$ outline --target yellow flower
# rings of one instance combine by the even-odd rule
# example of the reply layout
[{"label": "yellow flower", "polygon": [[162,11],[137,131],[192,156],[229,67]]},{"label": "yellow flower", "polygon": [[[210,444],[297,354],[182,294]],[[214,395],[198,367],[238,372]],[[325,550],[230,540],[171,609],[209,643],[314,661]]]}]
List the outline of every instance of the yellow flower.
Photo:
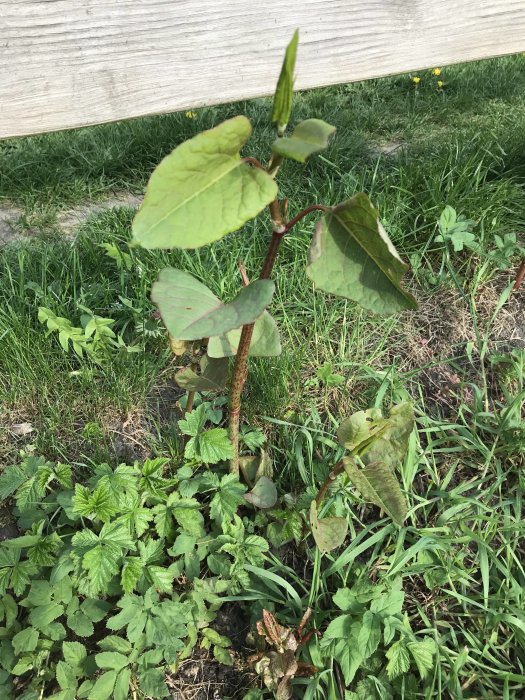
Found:
[{"label": "yellow flower", "polygon": [[438,89],[442,89],[444,84],[442,80],[438,80],[437,83],[437,87]]},{"label": "yellow flower", "polygon": [[185,115],[188,119],[192,119],[196,118],[197,115],[196,112],[192,111],[187,111],[185,114]]},{"label": "yellow flower", "polygon": [[437,76],[441,75],[441,69],[439,68],[434,68],[432,71],[432,75]]},{"label": "yellow flower", "polygon": [[412,78],[412,82],[414,85],[418,85],[420,83],[421,79],[419,76],[413,76]]}]

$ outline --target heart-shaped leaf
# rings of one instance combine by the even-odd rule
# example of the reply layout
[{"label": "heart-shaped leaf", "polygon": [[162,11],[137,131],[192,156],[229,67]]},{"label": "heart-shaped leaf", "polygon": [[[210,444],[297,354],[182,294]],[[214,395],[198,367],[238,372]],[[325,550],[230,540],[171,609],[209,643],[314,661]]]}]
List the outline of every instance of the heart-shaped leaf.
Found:
[{"label": "heart-shaped leaf", "polygon": [[[281,347],[277,325],[275,321],[269,313],[265,311],[257,320],[254,327],[249,353],[250,356],[265,357],[277,356],[281,354]],[[210,338],[207,351],[210,357],[230,357],[236,355],[241,333],[241,329],[239,328],[219,337],[214,337]]]},{"label": "heart-shaped leaf", "polygon": [[390,314],[406,309],[414,309],[418,306],[415,298],[401,287],[401,279],[408,267],[401,259],[387,235],[378,217],[378,213],[364,193],[360,193],[326,213],[319,222],[310,247],[307,273],[318,289],[356,301],[364,308],[379,314]]},{"label": "heart-shaped leaf", "polygon": [[277,196],[277,187],[273,179],[265,171],[242,162],[239,151],[251,135],[252,128],[246,116],[238,116],[196,136],[180,145],[157,166],[149,181],[144,201],[133,222],[133,239],[145,248],[196,248],[209,244],[238,229],[247,221],[254,217]]},{"label": "heart-shaped leaf", "polygon": [[272,508],[276,504],[278,496],[275,484],[271,479],[265,476],[260,476],[252,490],[245,494],[245,499],[257,508],[264,509]]},{"label": "heart-shaped leaf", "polygon": [[279,133],[283,133],[290,118],[292,106],[294,74],[299,36],[298,30],[296,30],[291,41],[288,45],[286,51],[274,97],[271,121],[276,122],[278,126]]},{"label": "heart-shaped leaf", "polygon": [[253,323],[262,313],[271,300],[275,284],[270,280],[258,280],[241,289],[238,295],[228,304],[222,304],[208,288],[188,273],[174,268],[165,268],[160,274],[158,279],[153,285],[151,297],[156,304],[169,333],[172,337],[182,340],[196,340],[226,333],[245,324]]},{"label": "heart-shaped leaf", "polygon": [[276,139],[272,145],[272,151],[280,156],[295,160],[301,163],[306,163],[309,157],[325,149],[328,145],[329,138],[336,130],[336,128],[319,119],[308,119],[299,123],[294,130],[292,136],[283,138]]},{"label": "heart-shaped leaf", "polygon": [[210,358],[206,355],[201,358],[200,363],[201,374],[197,374],[191,367],[187,367],[175,374],[175,380],[180,387],[187,391],[196,391],[201,392],[222,390],[226,386],[228,379],[228,362],[227,358]]},{"label": "heart-shaped leaf", "polygon": [[316,501],[313,499],[310,509],[310,524],[314,539],[321,553],[325,553],[340,546],[345,540],[348,528],[348,523],[347,518],[337,517],[331,517],[318,519],[317,506]]},{"label": "heart-shaped leaf", "polygon": [[383,462],[370,463],[360,468],[352,457],[344,457],[343,461],[345,470],[350,480],[360,492],[364,499],[373,503],[386,512],[398,525],[402,525],[406,517],[407,511],[406,501],[394,474],[388,465]]}]

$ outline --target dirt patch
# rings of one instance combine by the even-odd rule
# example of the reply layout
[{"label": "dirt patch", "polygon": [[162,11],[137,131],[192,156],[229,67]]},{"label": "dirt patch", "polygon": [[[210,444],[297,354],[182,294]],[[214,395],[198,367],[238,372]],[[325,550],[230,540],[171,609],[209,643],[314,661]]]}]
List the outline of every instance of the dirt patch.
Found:
[{"label": "dirt patch", "polygon": [[16,225],[22,214],[22,210],[16,207],[4,204],[0,209],[0,245],[6,244],[22,237],[17,229]]},{"label": "dirt patch", "polygon": [[[90,217],[114,208],[121,207],[137,209],[142,200],[141,196],[125,192],[118,192],[100,202],[89,202],[61,211],[57,213],[55,222],[51,227],[56,228],[68,238],[73,237],[79,227],[87,221]],[[22,240],[39,234],[41,230],[37,227],[28,226],[22,227],[18,225],[25,212],[20,208],[5,202],[0,205],[0,246],[18,240]]]},{"label": "dirt patch", "polygon": [[80,226],[84,223],[92,216],[117,207],[138,208],[142,200],[142,197],[130,193],[122,192],[116,194],[104,201],[95,203],[88,203],[60,212],[57,216],[57,223],[58,227],[66,236],[71,237]]},{"label": "dirt patch", "polygon": [[182,663],[177,673],[167,677],[167,683],[172,695],[173,700],[224,700],[228,698],[235,700],[240,700],[246,693],[255,684],[257,677],[247,666],[244,658],[237,652],[232,652],[233,666],[226,666],[217,662],[206,650],[195,650],[194,655]]}]

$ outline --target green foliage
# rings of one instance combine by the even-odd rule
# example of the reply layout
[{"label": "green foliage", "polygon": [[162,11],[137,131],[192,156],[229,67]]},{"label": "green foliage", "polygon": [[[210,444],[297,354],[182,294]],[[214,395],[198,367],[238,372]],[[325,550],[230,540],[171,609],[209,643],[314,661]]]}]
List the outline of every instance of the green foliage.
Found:
[{"label": "green foliage", "polygon": [[[433,658],[436,652],[436,646],[432,637],[417,638],[412,631],[406,617],[402,614],[404,594],[401,588],[401,580],[397,579],[388,584],[379,585],[361,582],[350,588],[341,588],[334,594],[333,601],[343,613],[331,620],[321,639],[320,646],[323,654],[336,660],[342,671],[346,686],[359,689],[358,677],[370,677],[371,672],[387,685],[392,680],[407,673],[414,664],[423,680],[433,665]],[[357,691],[355,697],[361,697]]]},{"label": "green foliage", "polygon": [[186,272],[172,268],[162,270],[152,290],[152,299],[157,305],[168,331],[173,338],[180,340],[197,340],[225,334],[234,329],[253,322],[261,315],[270,302],[274,291],[274,283],[269,280],[258,280],[243,288],[232,302],[223,305],[207,287]]},{"label": "green foliage", "polygon": [[[255,324],[249,350],[249,355],[253,357],[274,357],[281,354],[281,346],[277,324],[271,315],[265,311],[257,320]],[[212,357],[231,357],[236,355],[241,333],[241,329],[236,329],[222,336],[210,338],[208,346],[208,354]]]},{"label": "green foliage", "polygon": [[372,502],[389,514],[395,522],[402,526],[407,510],[406,502],[393,471],[403,458],[406,452],[410,435],[414,427],[414,417],[412,405],[406,402],[393,407],[388,418],[384,418],[379,408],[358,412],[342,422],[338,430],[338,440],[352,455],[343,459],[344,469],[350,479],[359,490],[365,499]]},{"label": "green foliage", "polygon": [[274,97],[271,120],[277,124],[278,133],[282,135],[285,131],[291,115],[292,105],[294,75],[297,51],[299,39],[299,32],[296,30],[286,50]]},{"label": "green foliage", "polygon": [[211,243],[236,230],[259,213],[277,195],[277,188],[273,179],[260,169],[252,168],[241,160],[239,152],[251,135],[251,125],[246,117],[238,116],[196,136],[178,147],[159,164],[150,179],[144,201],[133,222],[133,234],[135,241],[145,248],[196,248]]},{"label": "green foliage", "polygon": [[[60,700],[79,698],[127,698],[131,681],[145,695],[168,697],[163,670],[188,655],[199,640],[222,663],[232,665],[228,639],[209,628],[221,603],[221,594],[249,583],[246,564],[263,566],[268,545],[262,537],[248,533],[236,510],[245,505],[244,488],[235,475],[195,474],[188,465],[168,474],[168,459],[149,459],[141,465],[97,466],[87,485],[77,484],[72,490],[71,467],[28,456],[18,465],[6,468],[0,477],[0,490],[4,498],[14,498],[21,535],[0,544],[0,623],[2,651],[2,690],[9,688],[9,678],[23,675],[27,689],[45,688],[45,696]],[[223,429],[201,430],[211,417],[217,419],[210,404],[203,404],[186,416],[185,426],[199,438]],[[211,441],[198,449],[224,451],[224,445]],[[202,573],[211,571],[217,577],[201,578]],[[187,583],[181,587],[175,582],[182,577]]]},{"label": "green foliage", "polygon": [[81,307],[85,312],[81,317],[81,327],[75,327],[68,319],[57,316],[49,308],[39,307],[38,314],[38,320],[47,326],[47,335],[57,331],[60,345],[64,352],[68,353],[71,348],[80,359],[86,356],[96,363],[101,363],[117,351],[138,352],[139,348],[132,345],[126,345],[121,335],[117,335],[112,328],[115,323],[114,319],[106,318],[94,314],[87,308]]},{"label": "green foliage", "polygon": [[294,130],[292,136],[288,137],[279,138],[275,140],[272,146],[273,153],[295,160],[301,163],[306,163],[311,156],[318,153],[323,150],[328,146],[329,137],[337,130],[334,127],[319,119],[308,119],[298,124]]},{"label": "green foliage", "polygon": [[378,213],[365,194],[360,193],[325,214],[318,225],[310,248],[307,274],[318,289],[356,301],[364,308],[379,314],[390,314],[406,309],[417,309],[417,303],[413,296],[401,287],[401,278],[407,269],[388,237],[379,219]]},{"label": "green foliage", "polygon": [[207,464],[216,464],[232,457],[232,445],[227,432],[224,428],[213,428],[209,430],[203,430],[204,425],[209,416],[209,404],[203,403],[193,411],[186,414],[185,418],[177,422],[182,433],[190,437],[185,448],[185,457],[196,462],[203,462]]},{"label": "green foliage", "polygon": [[433,239],[437,242],[448,243],[452,244],[454,252],[461,252],[465,247],[476,251],[479,246],[476,240],[476,236],[471,231],[476,222],[466,219],[463,215],[458,216],[454,208],[447,205],[441,214],[439,221],[439,234]]}]

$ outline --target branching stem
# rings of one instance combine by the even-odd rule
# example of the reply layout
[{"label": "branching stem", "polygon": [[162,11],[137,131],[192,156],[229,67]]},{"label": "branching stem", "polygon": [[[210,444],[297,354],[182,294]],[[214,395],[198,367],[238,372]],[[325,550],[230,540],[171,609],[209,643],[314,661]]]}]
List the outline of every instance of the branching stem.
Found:
[{"label": "branching stem", "polygon": [[285,227],[285,233],[289,232],[297,223],[310,213],[314,211],[320,211],[327,212],[330,208],[325,205],[312,205],[306,208],[300,212],[287,223]]},{"label": "branching stem", "polygon": [[[233,447],[233,455],[230,466],[230,472],[239,473],[239,440],[241,397],[248,373],[248,356],[254,328],[254,323],[243,326],[238,346],[230,384],[229,399],[229,434]],[[294,225],[310,212],[317,211],[327,211],[328,207],[321,205],[313,205],[303,210],[286,224],[287,199],[282,202],[277,198],[269,204],[269,210],[272,223],[272,236],[260,274],[258,279],[269,279],[271,275],[283,237]],[[282,158],[274,154],[268,166],[267,172],[270,176],[275,177],[281,162]],[[246,158],[242,160],[260,168],[264,167],[256,158]],[[240,264],[239,268],[245,285],[247,280],[243,264]]]}]

